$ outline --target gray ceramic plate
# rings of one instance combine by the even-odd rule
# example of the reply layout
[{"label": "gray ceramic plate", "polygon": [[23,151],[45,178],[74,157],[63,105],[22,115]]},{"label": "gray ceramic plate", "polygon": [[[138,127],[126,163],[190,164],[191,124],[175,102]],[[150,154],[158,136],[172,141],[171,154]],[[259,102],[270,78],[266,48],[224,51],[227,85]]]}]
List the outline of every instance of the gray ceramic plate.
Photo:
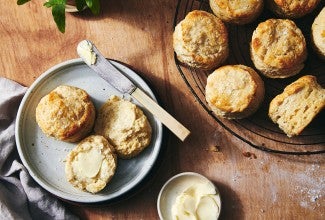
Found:
[{"label": "gray ceramic plate", "polygon": [[[153,131],[151,144],[138,156],[129,160],[118,160],[118,164],[116,173],[105,189],[96,194],[89,193],[80,191],[68,183],[65,177],[64,166],[64,161],[66,156],[77,144],[62,142],[46,136],[39,128],[35,120],[35,110],[38,103],[42,97],[61,84],[76,86],[87,91],[95,105],[97,110],[111,95],[123,96],[102,79],[80,59],[74,59],[59,64],[53,67],[41,75],[29,88],[22,101],[18,111],[16,125],[16,139],[17,147],[21,160],[37,183],[51,193],[63,199],[75,202],[86,203],[94,203],[115,200],[129,192],[149,173],[158,157],[162,141],[162,137],[163,133],[162,124],[157,120],[138,103],[129,96],[124,96],[142,108],[147,116],[152,126]],[[135,72],[123,65],[117,62],[111,61],[113,65],[119,69],[129,78],[155,100],[157,100],[150,88]]]}]

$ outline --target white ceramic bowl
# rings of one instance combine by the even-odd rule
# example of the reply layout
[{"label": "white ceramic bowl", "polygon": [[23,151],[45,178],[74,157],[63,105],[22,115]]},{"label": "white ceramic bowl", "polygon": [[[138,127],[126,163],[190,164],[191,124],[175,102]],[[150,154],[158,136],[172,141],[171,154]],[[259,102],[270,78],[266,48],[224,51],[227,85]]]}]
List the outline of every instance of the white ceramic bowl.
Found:
[{"label": "white ceramic bowl", "polygon": [[191,172],[185,172],[176,175],[169,179],[163,186],[158,196],[157,203],[157,208],[160,219],[165,220],[172,220],[172,207],[178,195],[180,195],[186,188],[190,186],[194,183],[206,182],[210,182],[215,188],[217,195],[217,202],[219,207],[219,211],[218,215],[220,215],[221,207],[221,201],[220,194],[217,188],[209,179],[202,175],[197,173]]},{"label": "white ceramic bowl", "polygon": [[[18,111],[16,125],[16,141],[18,152],[23,163],[36,182],[49,192],[63,199],[70,201],[84,203],[94,203],[111,201],[115,201],[124,196],[138,185],[147,175],[151,170],[157,159],[160,151],[163,134],[162,124],[137,102],[130,97],[124,95],[125,98],[129,99],[143,109],[149,120],[153,130],[152,135],[152,140],[149,146],[135,158],[127,160],[118,160],[117,169],[113,178],[103,190],[95,194],[84,192],[74,187],[66,180],[64,168],[64,161],[67,154],[77,145],[56,140],[45,135],[38,126],[35,119],[35,110],[38,103],[42,97],[58,86],[64,84],[78,87],[87,91],[97,109],[112,95],[123,96],[117,90],[113,88],[105,81],[101,78],[80,59],[74,59],[59,64],[51,68],[40,76],[30,87],[22,100]],[[150,88],[137,74],[127,67],[117,62],[111,61],[114,65],[150,96],[154,99],[156,98]]]}]

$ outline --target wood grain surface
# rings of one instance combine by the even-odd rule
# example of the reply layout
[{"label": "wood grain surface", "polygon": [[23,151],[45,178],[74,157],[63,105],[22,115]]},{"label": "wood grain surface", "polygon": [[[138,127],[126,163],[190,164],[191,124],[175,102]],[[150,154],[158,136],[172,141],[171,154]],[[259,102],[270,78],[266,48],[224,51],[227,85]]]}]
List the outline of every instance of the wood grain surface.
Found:
[{"label": "wood grain surface", "polygon": [[268,153],[254,149],[225,130],[202,109],[186,86],[174,63],[172,43],[173,22],[177,1],[173,0],[129,0],[125,1],[113,0],[102,1],[102,10],[99,16],[94,17],[87,10],[77,14],[67,14],[66,34],[61,34],[56,28],[50,11],[42,6],[43,1],[34,1],[22,6],[17,6],[15,1],[3,1],[0,6],[2,10],[0,16],[1,39],[0,50],[1,56],[0,75],[16,81],[29,87],[37,77],[49,68],[63,61],[77,57],[76,46],[82,39],[91,39],[106,57],[126,63],[148,82],[159,98],[163,107],[192,132],[184,143],[167,131],[163,146],[164,150],[158,165],[148,180],[139,189],[137,193],[126,199],[115,204],[95,206],[88,206],[64,202],[68,208],[82,219],[158,219],[156,200],[161,187],[173,175],[186,171],[197,172],[211,179],[219,189],[222,199],[222,208],[221,219],[325,219],[325,155],[299,156],[289,156]]}]

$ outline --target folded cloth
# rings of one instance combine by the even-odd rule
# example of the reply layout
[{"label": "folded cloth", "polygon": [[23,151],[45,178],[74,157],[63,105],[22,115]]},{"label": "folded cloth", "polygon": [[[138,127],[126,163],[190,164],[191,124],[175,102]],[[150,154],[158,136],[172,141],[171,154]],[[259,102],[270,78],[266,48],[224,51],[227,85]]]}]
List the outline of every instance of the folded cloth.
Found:
[{"label": "folded cloth", "polygon": [[17,83],[7,79],[0,77],[0,219],[43,219],[79,219],[68,211],[59,200],[44,190],[38,185],[33,180],[26,169],[21,163],[15,144],[15,121],[19,104],[27,88],[22,86]]}]

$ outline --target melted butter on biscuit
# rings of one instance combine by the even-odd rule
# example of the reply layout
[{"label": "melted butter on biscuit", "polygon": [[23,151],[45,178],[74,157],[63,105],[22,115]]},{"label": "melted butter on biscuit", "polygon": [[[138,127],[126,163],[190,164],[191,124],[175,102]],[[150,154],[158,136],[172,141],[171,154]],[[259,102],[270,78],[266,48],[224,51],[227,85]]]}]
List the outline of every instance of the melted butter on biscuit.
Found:
[{"label": "melted butter on biscuit", "polygon": [[82,152],[79,153],[76,157],[72,164],[73,169],[76,173],[77,176],[81,177],[85,176],[89,178],[95,177],[98,173],[101,167],[104,157],[101,153],[100,149],[92,148],[90,150]]}]

